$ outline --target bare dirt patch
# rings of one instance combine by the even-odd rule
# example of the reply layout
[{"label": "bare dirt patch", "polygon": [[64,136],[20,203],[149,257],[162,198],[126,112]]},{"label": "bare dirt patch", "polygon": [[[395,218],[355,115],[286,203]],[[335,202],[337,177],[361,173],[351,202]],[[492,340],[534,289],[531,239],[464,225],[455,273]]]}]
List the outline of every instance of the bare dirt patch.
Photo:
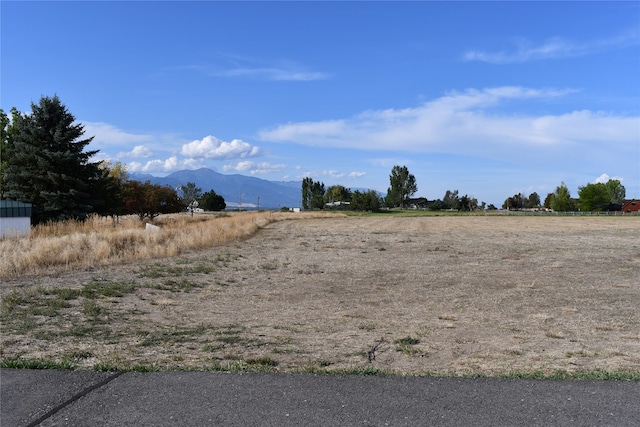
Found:
[{"label": "bare dirt patch", "polygon": [[165,259],[58,275],[5,280],[2,286],[2,358],[73,360],[79,367],[150,365],[162,367],[205,368],[212,365],[255,364],[278,370],[366,368],[371,366],[405,374],[436,373],[504,374],[511,372],[603,370],[610,371],[636,371],[640,369],[640,218],[566,218],[548,217],[441,216],[437,217],[354,217],[298,220],[270,223],[246,240]]}]

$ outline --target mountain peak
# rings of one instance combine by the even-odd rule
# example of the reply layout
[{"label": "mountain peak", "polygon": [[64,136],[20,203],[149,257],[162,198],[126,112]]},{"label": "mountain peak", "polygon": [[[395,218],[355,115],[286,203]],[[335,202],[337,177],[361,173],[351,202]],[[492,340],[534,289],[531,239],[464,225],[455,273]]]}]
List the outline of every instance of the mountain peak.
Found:
[{"label": "mountain peak", "polygon": [[131,179],[143,181],[148,180],[154,184],[167,185],[173,188],[177,188],[190,182],[194,183],[205,192],[213,190],[224,198],[228,207],[237,207],[254,208],[258,207],[268,209],[278,209],[282,207],[299,207],[301,203],[301,181],[276,182],[238,174],[226,175],[207,168],[201,168],[194,170],[182,170],[174,172],[164,177],[160,177],[144,174],[131,174]]}]

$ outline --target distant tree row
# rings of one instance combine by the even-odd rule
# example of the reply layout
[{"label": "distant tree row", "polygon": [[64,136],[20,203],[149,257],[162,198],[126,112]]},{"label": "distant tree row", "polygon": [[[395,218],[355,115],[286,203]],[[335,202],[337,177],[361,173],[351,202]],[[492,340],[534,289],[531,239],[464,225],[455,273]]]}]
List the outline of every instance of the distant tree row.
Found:
[{"label": "distant tree row", "polygon": [[347,209],[359,211],[378,211],[381,206],[381,200],[377,192],[373,190],[363,191],[357,190],[353,191],[341,185],[335,185],[325,189],[325,184],[307,177],[302,180],[302,207],[306,210],[318,210],[327,208],[340,209]]},{"label": "distant tree row", "polygon": [[[91,214],[115,217],[126,214],[136,214],[142,219],[147,218],[152,219],[163,213],[179,212],[194,201],[179,197],[175,189],[146,182],[142,183],[128,178],[126,169],[121,163],[97,162],[89,161],[99,152],[84,150],[94,137],[85,138],[83,125],[76,123],[75,118],[61,102],[58,97],[41,97],[39,104],[31,103],[31,114],[24,114],[12,107],[11,118],[0,108],[0,198],[32,203],[32,223],[73,219],[83,220]],[[224,200],[212,191],[202,195],[204,207],[217,208],[224,205]]]},{"label": "distant tree row", "polygon": [[620,207],[626,196],[626,190],[619,180],[615,179],[611,179],[604,183],[591,183],[584,186],[580,186],[578,192],[578,198],[572,198],[569,190],[564,181],[557,187],[553,193],[549,193],[542,204],[537,193],[532,193],[528,198],[520,194],[515,195],[506,199],[502,207],[506,209],[514,210],[543,208],[555,211],[596,211],[619,210]]},{"label": "distant tree row", "polygon": [[539,208],[541,204],[540,196],[535,192],[533,192],[527,197],[520,193],[506,199],[501,207],[504,209],[513,210],[528,209],[532,209]]},{"label": "distant tree row", "polygon": [[325,184],[308,177],[302,180],[302,207],[306,210],[316,210],[328,208],[337,209],[348,209],[358,211],[378,211],[382,207],[403,207],[409,199],[417,190],[415,176],[410,174],[406,166],[394,166],[390,175],[390,185],[386,197],[382,198],[375,190],[362,191],[358,190],[353,191],[341,185],[335,185],[325,189]]},{"label": "distant tree row", "polygon": [[223,197],[212,190],[202,193],[202,189],[196,186],[196,184],[192,182],[188,182],[187,185],[180,186],[181,195],[181,199],[189,211],[193,212],[198,208],[209,211],[221,211],[226,209],[226,203]]},{"label": "distant tree row", "polygon": [[466,211],[474,211],[482,209],[484,210],[485,206],[484,202],[479,206],[478,201],[475,197],[467,195],[459,196],[459,190],[447,190],[442,199],[435,200],[429,203],[427,207],[431,210],[443,210]]},{"label": "distant tree row", "polygon": [[[368,190],[364,192],[358,190],[352,191],[341,185],[332,186],[325,190],[325,186],[323,182],[314,181],[310,178],[304,178],[302,184],[302,205],[305,210],[316,210],[329,208],[336,209],[348,209],[358,211],[377,211],[384,206],[389,209],[398,208],[405,209],[412,201],[411,197],[418,191],[416,179],[414,175],[410,173],[407,167],[397,165],[392,168],[389,178],[390,184],[386,195],[383,199],[375,190]],[[460,197],[457,190],[452,191],[448,190],[445,194],[443,199],[435,200],[427,203],[424,208],[435,210],[457,210],[470,211],[480,209],[477,199],[467,195]],[[482,210],[486,206],[483,201]]]},{"label": "distant tree row", "polygon": [[570,192],[564,182],[556,188],[555,192],[547,195],[544,206],[555,211],[597,211],[618,210],[626,197],[626,190],[619,180],[615,179],[611,179],[604,183],[590,183],[584,186],[578,187],[578,199],[571,198]]},{"label": "distant tree row", "polygon": [[[466,194],[460,197],[458,190],[447,190],[442,199],[428,201],[424,199],[418,201],[410,199],[418,190],[415,177],[406,166],[395,165],[392,169],[389,179],[390,183],[386,197],[382,198],[373,190],[363,193],[356,191],[352,193],[349,189],[339,185],[332,186],[325,190],[325,184],[306,177],[302,183],[302,202],[304,210],[333,209],[348,209],[360,211],[375,211],[383,207],[390,208],[406,208],[410,203],[414,205],[419,204],[420,208],[432,210],[474,211],[479,210],[497,210],[496,206],[483,202],[479,204],[477,199]],[[572,198],[568,188],[563,181],[552,193],[548,193],[543,203],[538,193],[532,192],[528,197],[520,193],[507,198],[501,208],[511,210],[536,209],[544,208],[555,211],[599,211],[619,209],[626,195],[625,188],[618,179],[611,179],[604,183],[592,183],[579,187],[577,199]]]}]

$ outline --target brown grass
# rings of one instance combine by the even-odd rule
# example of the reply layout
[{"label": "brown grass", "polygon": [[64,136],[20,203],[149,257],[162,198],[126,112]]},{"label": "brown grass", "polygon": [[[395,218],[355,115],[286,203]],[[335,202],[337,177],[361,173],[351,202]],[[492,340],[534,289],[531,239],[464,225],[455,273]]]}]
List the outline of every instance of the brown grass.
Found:
[{"label": "brown grass", "polygon": [[227,214],[203,214],[192,216],[185,214],[160,216],[154,224],[160,226],[160,230],[146,230],[144,223],[134,216],[123,217],[116,224],[110,219],[96,216],[82,222],[66,221],[35,226],[29,237],[0,240],[0,278],[7,278],[46,273],[57,273],[106,265],[115,265],[130,261],[176,256],[186,251],[206,248],[223,244],[250,236],[261,227],[275,221],[323,216],[328,214],[273,212],[264,211]]},{"label": "brown grass", "polygon": [[266,223],[250,237],[186,252],[181,255],[63,273],[11,278],[2,282],[2,358],[71,360],[81,367],[109,366],[130,367],[138,365],[203,369],[208,367],[263,366],[275,370],[377,368],[407,374],[431,372],[486,375],[565,371],[640,372],[640,218],[472,217],[391,217],[328,218]]}]

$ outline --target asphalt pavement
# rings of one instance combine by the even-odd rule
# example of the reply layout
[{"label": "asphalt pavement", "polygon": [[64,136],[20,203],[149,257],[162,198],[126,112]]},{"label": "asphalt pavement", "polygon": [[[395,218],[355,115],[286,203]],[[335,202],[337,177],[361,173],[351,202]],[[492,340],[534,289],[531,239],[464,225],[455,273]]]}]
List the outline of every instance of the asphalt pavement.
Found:
[{"label": "asphalt pavement", "polygon": [[640,382],[618,381],[433,378],[382,376],[196,372],[118,373],[85,371],[29,370],[1,369],[0,374],[0,426],[17,426],[330,426],[640,426]]}]

